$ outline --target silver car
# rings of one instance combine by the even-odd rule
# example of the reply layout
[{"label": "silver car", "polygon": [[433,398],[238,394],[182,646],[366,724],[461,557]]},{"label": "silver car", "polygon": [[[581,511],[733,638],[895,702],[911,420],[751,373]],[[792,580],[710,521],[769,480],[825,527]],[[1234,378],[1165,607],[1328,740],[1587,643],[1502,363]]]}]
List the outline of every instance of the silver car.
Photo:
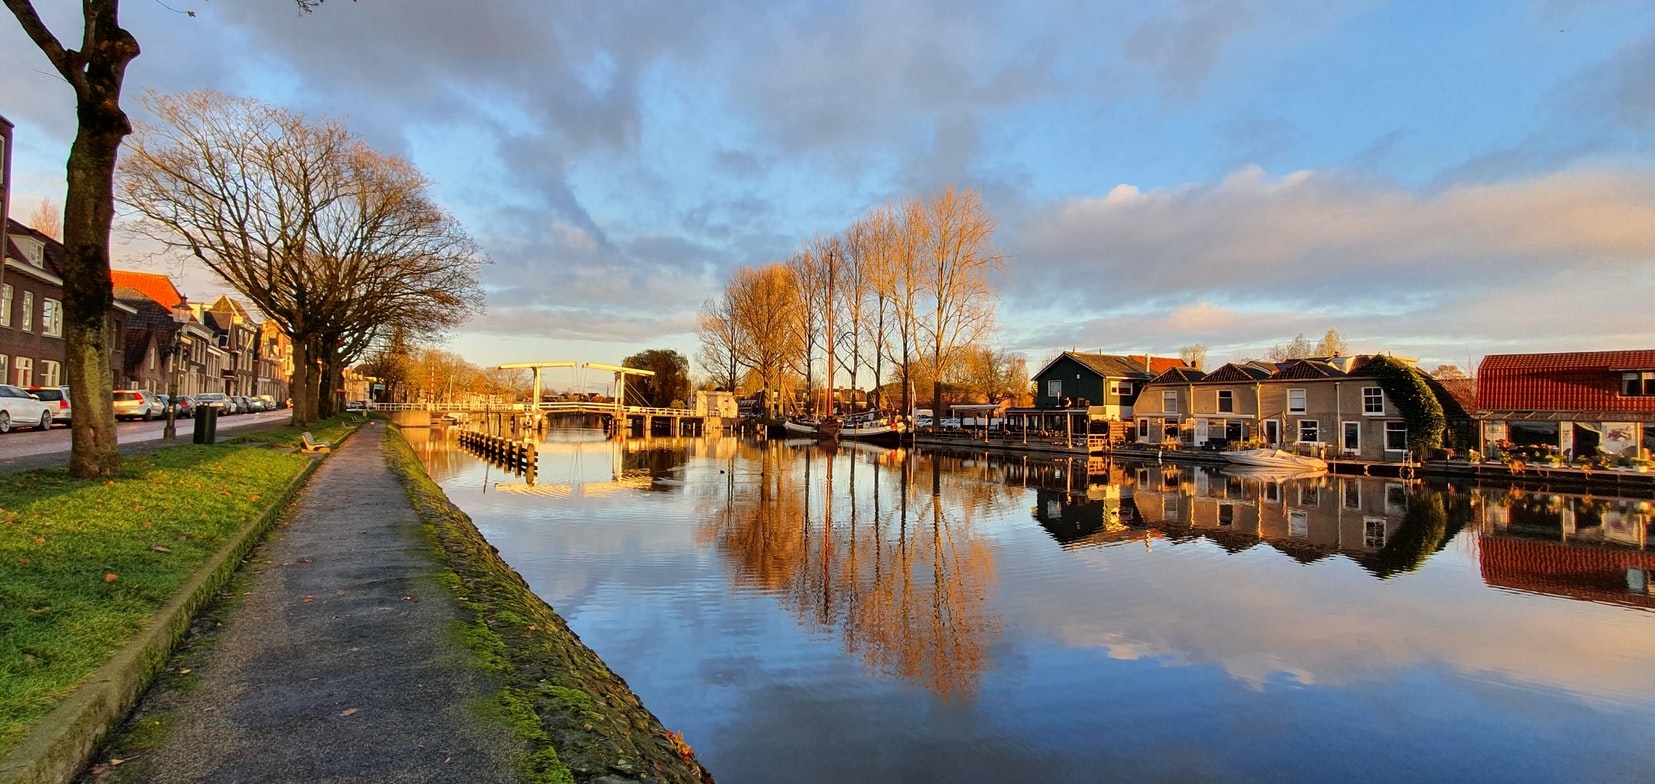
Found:
[{"label": "silver car", "polygon": [[21,427],[37,427],[41,429],[49,429],[52,423],[53,415],[52,406],[36,398],[20,387],[9,385],[0,385],[0,433],[10,432],[14,425]]},{"label": "silver car", "polygon": [[116,419],[137,419],[150,420],[165,414],[165,404],[162,397],[148,390],[115,390],[113,394],[113,406]]}]

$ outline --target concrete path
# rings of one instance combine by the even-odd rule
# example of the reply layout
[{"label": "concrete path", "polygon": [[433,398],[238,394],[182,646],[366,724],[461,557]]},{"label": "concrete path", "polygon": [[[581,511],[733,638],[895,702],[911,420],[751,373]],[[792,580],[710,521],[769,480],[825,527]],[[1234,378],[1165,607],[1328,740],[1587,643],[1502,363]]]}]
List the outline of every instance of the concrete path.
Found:
[{"label": "concrete path", "polygon": [[320,467],[302,496],[287,528],[255,552],[251,578],[208,654],[173,686],[151,689],[139,711],[164,717],[171,726],[162,747],[135,756],[115,778],[159,782],[505,782],[522,780],[514,756],[521,748],[504,724],[478,716],[477,707],[497,690],[474,666],[471,653],[456,641],[455,627],[461,616],[454,600],[431,578],[440,565],[420,531],[421,522],[382,456],[383,427],[363,427]]}]

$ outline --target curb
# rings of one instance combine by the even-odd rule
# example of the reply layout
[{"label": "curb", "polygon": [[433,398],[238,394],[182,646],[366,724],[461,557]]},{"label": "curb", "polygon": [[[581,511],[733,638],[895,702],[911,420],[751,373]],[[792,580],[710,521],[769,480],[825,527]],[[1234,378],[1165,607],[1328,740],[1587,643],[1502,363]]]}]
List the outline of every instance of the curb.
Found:
[{"label": "curb", "polygon": [[193,576],[153,617],[151,623],[118,649],[111,658],[54,709],[0,763],[0,784],[62,784],[74,780],[84,768],[100,742],[121,722],[165,662],[200,608],[214,597],[240,567],[240,561],[263,536],[305,486],[321,461],[313,459],[259,517],[240,531]]}]

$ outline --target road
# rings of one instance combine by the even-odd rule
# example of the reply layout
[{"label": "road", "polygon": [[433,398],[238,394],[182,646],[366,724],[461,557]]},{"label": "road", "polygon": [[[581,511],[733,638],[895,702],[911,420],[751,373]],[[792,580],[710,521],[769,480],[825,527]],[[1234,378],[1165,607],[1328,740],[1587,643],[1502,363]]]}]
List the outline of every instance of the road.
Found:
[{"label": "road", "polygon": [[[57,425],[48,430],[15,430],[0,435],[0,472],[23,470],[32,468],[65,465],[70,448],[70,428],[66,425]],[[117,426],[117,438],[122,455],[155,450],[169,443],[161,440],[165,420],[157,419],[152,421],[119,422]],[[217,434],[220,439],[237,431],[283,426],[291,421],[291,410],[220,416],[217,421]],[[188,443],[193,437],[194,420],[181,418],[176,425],[178,442]]]}]

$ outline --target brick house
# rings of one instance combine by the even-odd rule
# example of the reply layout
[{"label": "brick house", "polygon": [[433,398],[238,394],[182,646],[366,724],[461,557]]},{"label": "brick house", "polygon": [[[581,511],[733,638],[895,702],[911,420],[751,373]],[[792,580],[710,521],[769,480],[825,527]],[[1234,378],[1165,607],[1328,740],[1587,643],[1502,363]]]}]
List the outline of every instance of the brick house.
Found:
[{"label": "brick house", "polygon": [[62,245],[44,234],[9,218],[3,280],[0,284],[0,375],[8,384],[54,386],[66,383],[62,369],[65,352],[63,336],[63,284],[61,276]]},{"label": "brick house", "polygon": [[1253,440],[1341,457],[1372,460],[1400,460],[1407,455],[1407,433],[1403,415],[1381,388],[1376,375],[1365,368],[1375,355],[1292,359],[1281,363],[1228,364],[1206,375],[1186,370],[1169,370],[1146,384],[1134,407],[1138,442],[1155,443],[1171,440],[1190,447],[1224,448],[1232,442]]},{"label": "brick house", "polygon": [[1648,456],[1655,447],[1655,350],[1612,351],[1490,355],[1482,359],[1477,376],[1477,406],[1482,450],[1498,442],[1554,449],[1567,456],[1583,457],[1606,453],[1631,457]]}]

